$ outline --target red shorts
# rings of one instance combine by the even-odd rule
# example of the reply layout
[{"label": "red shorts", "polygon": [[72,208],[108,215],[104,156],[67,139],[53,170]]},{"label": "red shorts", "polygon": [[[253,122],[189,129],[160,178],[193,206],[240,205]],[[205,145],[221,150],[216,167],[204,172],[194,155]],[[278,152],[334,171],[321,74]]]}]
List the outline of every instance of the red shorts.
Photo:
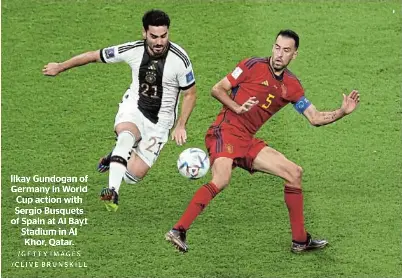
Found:
[{"label": "red shorts", "polygon": [[205,143],[209,153],[211,166],[218,157],[225,157],[233,159],[233,167],[239,167],[245,169],[251,173],[254,172],[252,165],[254,160],[258,154],[267,144],[262,140],[255,138],[248,133],[243,132],[236,128],[235,126],[227,124],[222,124],[219,126],[213,126],[208,129],[205,139]]}]

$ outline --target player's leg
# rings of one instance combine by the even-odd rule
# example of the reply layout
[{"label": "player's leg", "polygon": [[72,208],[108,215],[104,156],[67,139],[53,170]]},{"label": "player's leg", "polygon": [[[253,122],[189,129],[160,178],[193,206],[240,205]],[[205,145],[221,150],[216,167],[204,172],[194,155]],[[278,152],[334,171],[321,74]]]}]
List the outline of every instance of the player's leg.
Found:
[{"label": "player's leg", "polygon": [[141,138],[143,119],[142,114],[136,108],[136,102],[131,97],[123,97],[123,101],[119,105],[119,109],[115,119],[114,129],[117,136],[116,144],[112,152],[110,159],[110,165],[109,182],[108,187],[103,189],[100,194],[101,200],[105,201],[106,208],[110,211],[116,211],[118,207],[118,196],[121,183],[127,167],[127,162],[130,157],[132,149],[136,141]]},{"label": "player's leg", "polygon": [[129,184],[135,184],[141,181],[145,176],[154,163],[155,163],[168,139],[169,131],[166,127],[155,124],[151,122],[143,116],[139,116],[140,120],[135,120],[138,122],[142,137],[140,141],[137,144],[132,150],[132,156],[128,161],[127,168],[123,176],[124,181]]},{"label": "player's leg", "polygon": [[131,184],[131,185],[139,183],[145,176],[148,172],[150,168],[135,152],[133,152],[128,162],[127,170],[123,178],[126,184]]},{"label": "player's leg", "polygon": [[174,229],[179,230],[188,230],[195,219],[216,195],[226,187],[229,183],[232,171],[233,159],[225,157],[218,157],[214,162],[211,169],[212,173],[212,180],[199,188],[194,195],[188,207],[178,222],[174,225]]},{"label": "player's leg", "polygon": [[194,195],[180,219],[166,235],[166,240],[170,241],[174,245],[182,252],[188,252],[188,246],[186,242],[186,232],[197,217],[201,213],[214,197],[228,185],[230,180],[232,170],[233,160],[232,158],[220,157],[213,162],[211,172],[212,170],[212,180],[199,188]]},{"label": "player's leg", "polygon": [[[186,241],[186,232],[197,217],[217,194],[223,190],[229,183],[231,175],[234,157],[242,156],[243,147],[238,147],[238,135],[234,136],[232,130],[228,129],[225,130],[219,127],[215,127],[208,130],[205,140],[206,146],[209,152],[209,156],[211,164],[212,180],[199,188],[194,195],[180,219],[166,235],[166,239],[176,246],[180,251],[187,252],[188,248]],[[231,146],[231,148],[225,148],[225,146]]]},{"label": "player's leg", "polygon": [[128,122],[123,122],[118,124],[117,123],[115,130],[116,130],[117,138],[116,145],[112,152],[110,158],[110,162],[109,185],[101,191],[101,199],[105,201],[106,208],[110,211],[116,211],[118,207],[118,197],[119,191],[124,174],[125,176],[128,161],[130,157],[132,148],[137,138],[141,137],[140,136],[140,132],[138,128],[134,123]]},{"label": "player's leg", "polygon": [[135,184],[141,181],[145,176],[153,165],[157,160],[168,139],[169,134],[169,130],[165,127],[160,126],[151,122],[147,119],[144,119],[143,128],[143,135],[141,140],[140,140],[135,148],[133,148],[133,152],[132,156],[129,160],[127,170],[123,178],[127,184]]},{"label": "player's leg", "polygon": [[[101,173],[106,173],[108,170],[109,172],[110,164],[110,158],[111,158],[114,147],[113,148],[107,155],[106,155],[100,158],[97,165],[97,171]],[[142,138],[140,137],[134,144],[133,149],[135,149]],[[117,141],[117,137],[116,135],[116,139]],[[130,164],[129,162],[128,164]],[[130,158],[131,160],[131,157]]]},{"label": "player's leg", "polygon": [[252,168],[255,170],[278,176],[285,180],[284,195],[285,202],[288,209],[292,233],[292,251],[296,252],[300,252],[311,249],[316,249],[325,247],[328,242],[324,240],[312,240],[310,235],[306,232],[304,224],[303,202],[302,183],[302,168],[293,162],[289,160],[281,153],[266,145],[258,154],[252,162]]}]

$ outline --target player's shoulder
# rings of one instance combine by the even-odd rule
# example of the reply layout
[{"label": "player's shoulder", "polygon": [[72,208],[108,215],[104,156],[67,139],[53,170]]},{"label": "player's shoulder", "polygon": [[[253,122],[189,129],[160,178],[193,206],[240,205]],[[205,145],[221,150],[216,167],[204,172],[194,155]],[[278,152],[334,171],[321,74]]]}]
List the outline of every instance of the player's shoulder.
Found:
[{"label": "player's shoulder", "polygon": [[185,49],[178,44],[171,41],[170,42],[170,46],[169,50],[172,51],[174,51],[184,55],[188,57],[188,55]]},{"label": "player's shoulder", "polygon": [[265,57],[249,57],[244,59],[239,63],[248,69],[251,69],[257,65],[266,64],[268,63],[268,59]]},{"label": "player's shoulder", "polygon": [[283,75],[284,81],[284,82],[290,84],[302,87],[302,85],[300,79],[292,72],[288,69],[286,68],[284,72],[284,77]]},{"label": "player's shoulder", "polygon": [[176,57],[174,58],[184,64],[186,68],[190,66],[191,64],[189,56],[185,50],[181,46],[176,43],[170,41],[169,52],[173,54],[172,57]]},{"label": "player's shoulder", "polygon": [[132,50],[141,49],[143,48],[145,44],[144,40],[136,40],[138,41],[134,41],[123,43],[117,46],[117,51],[118,49],[119,54],[121,54],[127,51]]}]

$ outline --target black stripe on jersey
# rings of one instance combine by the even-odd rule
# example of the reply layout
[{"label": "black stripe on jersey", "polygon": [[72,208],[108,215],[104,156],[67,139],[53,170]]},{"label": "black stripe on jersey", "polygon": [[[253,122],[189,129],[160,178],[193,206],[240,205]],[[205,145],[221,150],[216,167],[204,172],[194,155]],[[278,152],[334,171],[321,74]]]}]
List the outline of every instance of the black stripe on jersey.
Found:
[{"label": "black stripe on jersey", "polygon": [[143,44],[137,44],[133,45],[129,45],[123,46],[118,48],[118,53],[120,54],[125,52],[129,50],[137,47],[141,47],[145,45]]},{"label": "black stripe on jersey", "polygon": [[171,49],[172,47],[175,51],[176,49],[178,53],[182,55],[182,57],[186,60],[189,65],[190,63],[188,56],[181,50],[177,47],[172,44],[171,45]]},{"label": "black stripe on jersey", "polygon": [[100,58],[103,63],[107,63],[106,62],[103,56],[103,50],[105,49],[100,49]]},{"label": "black stripe on jersey", "polygon": [[195,80],[194,82],[187,86],[183,87],[179,87],[180,89],[180,90],[184,91],[189,89],[193,86],[195,85]]},{"label": "black stripe on jersey", "polygon": [[143,41],[130,45],[126,45],[118,47],[118,53],[120,54],[125,52],[129,50],[137,47],[144,46],[144,42]]},{"label": "black stripe on jersey", "polygon": [[129,44],[123,45],[118,47],[117,50],[120,51],[125,49],[130,48],[134,46],[136,46],[140,44],[142,45],[143,44],[142,40],[141,42],[137,42],[133,44]]},{"label": "black stripe on jersey", "polygon": [[118,46],[118,50],[119,50],[130,47],[135,46],[139,46],[144,45],[144,41],[138,41],[133,44],[129,44],[123,45],[119,47]]},{"label": "black stripe on jersey", "polygon": [[143,55],[141,63],[139,67],[138,79],[139,83],[139,98],[137,104],[138,104],[138,108],[146,118],[150,121],[155,124],[158,122],[159,118],[158,114],[162,105],[163,89],[163,76],[165,64],[166,62],[167,52],[161,56],[157,57],[151,57],[148,52],[145,48]]},{"label": "black stripe on jersey", "polygon": [[245,67],[246,65],[248,69],[251,69],[255,64],[259,62],[263,62],[267,60],[265,58],[253,57],[254,58],[250,58],[245,64]]},{"label": "black stripe on jersey", "polygon": [[190,62],[186,55],[176,47],[175,46],[171,44],[169,50],[171,51],[179,57],[184,63],[186,68],[190,65]]}]

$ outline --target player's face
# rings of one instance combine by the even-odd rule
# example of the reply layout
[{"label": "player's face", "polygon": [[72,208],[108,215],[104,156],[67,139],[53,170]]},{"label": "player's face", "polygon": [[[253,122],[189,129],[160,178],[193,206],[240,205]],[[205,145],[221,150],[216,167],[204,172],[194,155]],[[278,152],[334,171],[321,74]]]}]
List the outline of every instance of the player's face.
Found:
[{"label": "player's face", "polygon": [[159,56],[163,54],[164,54],[168,44],[168,30],[167,26],[149,26],[148,30],[146,31],[144,30],[143,34],[146,40],[148,47],[148,49],[153,56]]},{"label": "player's face", "polygon": [[290,62],[297,56],[297,50],[295,46],[295,42],[292,38],[280,36],[279,35],[273,47],[272,52],[272,65],[275,71],[280,71],[287,67]]}]

